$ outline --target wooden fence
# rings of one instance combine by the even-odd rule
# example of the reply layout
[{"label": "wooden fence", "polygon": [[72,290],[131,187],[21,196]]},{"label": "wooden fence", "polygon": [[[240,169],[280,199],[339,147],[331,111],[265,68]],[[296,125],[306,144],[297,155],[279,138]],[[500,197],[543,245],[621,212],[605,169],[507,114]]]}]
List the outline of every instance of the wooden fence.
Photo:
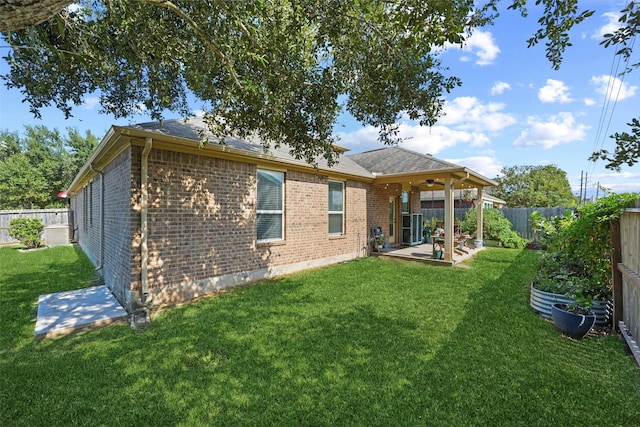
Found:
[{"label": "wooden fence", "polygon": [[627,209],[622,215],[619,222],[612,227],[612,238],[614,247],[613,264],[618,269],[614,271],[614,322],[624,337],[638,365],[640,365],[640,239],[640,200],[637,200],[634,208]]},{"label": "wooden fence", "polygon": [[70,210],[67,208],[59,209],[26,210],[0,210],[0,244],[15,243],[18,241],[9,236],[7,229],[11,220],[15,218],[40,218],[45,226],[50,228],[57,227],[69,227],[70,221]]},{"label": "wooden fence", "polygon": [[[518,232],[520,236],[528,240],[533,240],[533,230],[530,223],[530,215],[535,211],[540,212],[545,218],[549,218],[553,216],[563,215],[566,210],[570,208],[555,207],[557,208],[498,208],[511,223],[514,230]],[[444,218],[444,209],[440,209],[433,208],[431,209],[421,209],[424,220],[430,220],[433,216],[441,220]],[[465,217],[466,211],[470,208],[454,208],[454,217],[462,221]]]}]

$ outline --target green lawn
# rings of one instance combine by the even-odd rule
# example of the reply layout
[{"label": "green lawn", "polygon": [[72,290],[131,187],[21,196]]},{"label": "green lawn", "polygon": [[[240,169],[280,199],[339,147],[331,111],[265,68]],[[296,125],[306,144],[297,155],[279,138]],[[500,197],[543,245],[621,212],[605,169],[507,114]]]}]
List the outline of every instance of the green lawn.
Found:
[{"label": "green lawn", "polygon": [[222,425],[297,425],[564,426],[640,426],[640,372],[619,338],[612,336],[574,341],[561,337],[550,323],[535,315],[528,307],[528,284],[537,267],[537,255],[530,251],[487,249],[467,268],[444,268],[374,257],[268,281],[159,313],[147,329],[135,331],[124,325],[53,340],[33,341],[37,295],[86,286],[94,273],[90,263],[70,246],[20,254],[15,247],[0,247],[0,425],[48,426],[53,425]]}]

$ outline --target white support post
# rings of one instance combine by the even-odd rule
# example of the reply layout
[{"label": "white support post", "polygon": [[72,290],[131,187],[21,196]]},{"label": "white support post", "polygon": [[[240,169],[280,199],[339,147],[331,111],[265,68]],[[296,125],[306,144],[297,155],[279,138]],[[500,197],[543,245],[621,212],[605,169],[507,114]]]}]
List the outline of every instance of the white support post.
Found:
[{"label": "white support post", "polygon": [[483,196],[483,188],[478,186],[477,191],[477,199],[476,203],[477,217],[477,227],[476,236],[474,244],[477,248],[481,248],[483,245],[483,204],[482,200]]},{"label": "white support post", "polygon": [[450,175],[445,180],[444,191],[445,195],[444,218],[445,239],[444,252],[444,261],[453,261],[454,221],[454,204],[453,181]]}]

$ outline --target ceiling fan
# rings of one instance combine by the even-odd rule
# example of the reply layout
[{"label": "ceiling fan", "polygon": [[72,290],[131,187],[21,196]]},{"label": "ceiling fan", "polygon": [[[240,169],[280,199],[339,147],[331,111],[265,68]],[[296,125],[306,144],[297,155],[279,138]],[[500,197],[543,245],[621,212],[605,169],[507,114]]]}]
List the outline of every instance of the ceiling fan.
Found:
[{"label": "ceiling fan", "polygon": [[427,186],[430,187],[434,185],[435,184],[444,186],[445,184],[443,182],[439,182],[433,179],[427,179],[426,182]]}]

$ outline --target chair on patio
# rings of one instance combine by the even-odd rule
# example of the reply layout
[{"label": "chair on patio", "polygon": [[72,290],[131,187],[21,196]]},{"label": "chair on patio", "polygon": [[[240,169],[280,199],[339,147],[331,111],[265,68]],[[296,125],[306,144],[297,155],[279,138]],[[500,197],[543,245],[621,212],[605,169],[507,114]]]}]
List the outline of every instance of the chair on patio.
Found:
[{"label": "chair on patio", "polygon": [[383,252],[386,247],[386,242],[385,237],[380,227],[373,227],[371,230],[371,236],[370,240],[372,248],[372,250],[379,253]]}]

